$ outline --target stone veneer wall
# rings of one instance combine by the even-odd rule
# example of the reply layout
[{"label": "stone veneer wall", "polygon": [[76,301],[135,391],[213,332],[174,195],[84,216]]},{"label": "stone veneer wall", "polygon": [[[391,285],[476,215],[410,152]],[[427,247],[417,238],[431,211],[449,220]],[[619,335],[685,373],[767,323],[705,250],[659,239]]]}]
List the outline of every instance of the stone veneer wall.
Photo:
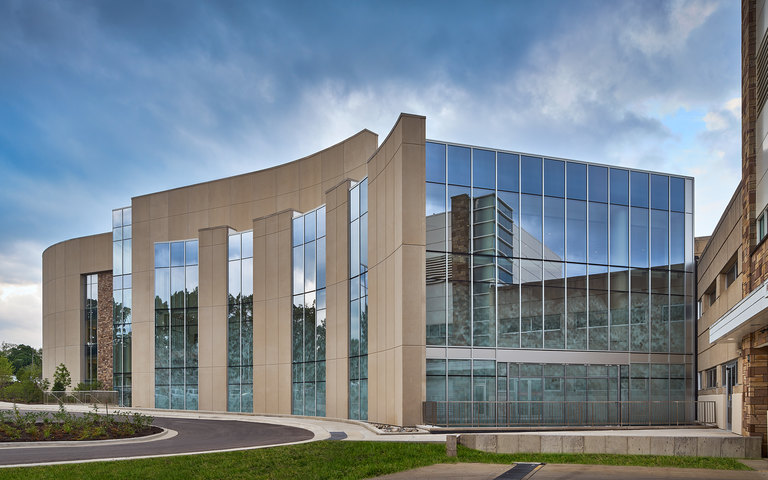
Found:
[{"label": "stone veneer wall", "polygon": [[766,435],[768,428],[768,418],[766,414],[768,407],[768,346],[764,346],[768,341],[768,331],[761,330],[750,334],[742,339],[742,376],[743,394],[742,435],[747,436],[762,437],[762,455],[766,457],[767,449]]},{"label": "stone veneer wall", "polygon": [[112,390],[113,380],[113,281],[111,272],[103,272],[98,274],[97,348],[97,378],[103,385],[105,390]]}]

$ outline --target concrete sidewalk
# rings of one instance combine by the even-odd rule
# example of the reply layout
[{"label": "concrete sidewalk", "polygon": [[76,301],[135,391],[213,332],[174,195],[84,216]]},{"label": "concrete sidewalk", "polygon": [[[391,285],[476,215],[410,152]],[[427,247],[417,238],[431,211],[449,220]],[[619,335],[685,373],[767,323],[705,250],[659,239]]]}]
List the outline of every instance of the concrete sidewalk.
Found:
[{"label": "concrete sidewalk", "polygon": [[[738,471],[697,469],[611,466],[546,464],[525,479],[536,480],[553,480],[557,479],[580,480],[658,480],[681,479],[714,480],[753,480],[768,479],[768,471]],[[513,465],[461,463],[457,464],[439,464],[374,478],[378,480],[425,480],[444,479],[489,480],[495,479],[512,468]]]}]

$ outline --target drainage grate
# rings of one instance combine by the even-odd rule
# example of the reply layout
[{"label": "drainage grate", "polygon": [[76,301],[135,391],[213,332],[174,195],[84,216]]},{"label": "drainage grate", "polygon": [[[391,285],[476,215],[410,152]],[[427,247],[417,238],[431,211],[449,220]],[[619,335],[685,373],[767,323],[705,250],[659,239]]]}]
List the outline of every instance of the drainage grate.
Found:
[{"label": "drainage grate", "polygon": [[347,438],[347,434],[344,432],[329,432],[331,435],[329,439],[330,440],[343,440]]},{"label": "drainage grate", "polygon": [[543,464],[537,463],[519,463],[509,470],[496,478],[495,480],[521,480],[531,473]]}]

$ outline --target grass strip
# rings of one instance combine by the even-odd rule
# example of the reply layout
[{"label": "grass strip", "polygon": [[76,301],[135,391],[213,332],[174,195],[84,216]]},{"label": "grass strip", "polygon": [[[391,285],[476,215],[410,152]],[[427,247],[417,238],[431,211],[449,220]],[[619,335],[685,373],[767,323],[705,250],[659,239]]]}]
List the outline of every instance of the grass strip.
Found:
[{"label": "grass strip", "polygon": [[582,454],[495,454],[476,451],[459,446],[457,459],[446,457],[444,444],[386,442],[321,441],[296,445],[244,451],[123,461],[0,469],[0,479],[46,479],[57,480],[162,478],[183,480],[198,479],[363,479],[439,463],[471,462],[511,464],[517,462],[532,462],[667,467],[749,470],[746,466],[731,458]]}]

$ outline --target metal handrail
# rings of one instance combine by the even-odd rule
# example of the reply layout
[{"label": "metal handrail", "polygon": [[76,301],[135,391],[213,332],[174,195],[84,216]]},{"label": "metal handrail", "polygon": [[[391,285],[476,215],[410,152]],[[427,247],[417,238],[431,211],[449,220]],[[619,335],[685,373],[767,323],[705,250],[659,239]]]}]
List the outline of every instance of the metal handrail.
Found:
[{"label": "metal handrail", "polygon": [[110,405],[116,405],[118,402],[118,392],[113,390],[91,390],[87,391],[56,391],[44,392],[44,403],[63,403],[89,405],[99,404]]},{"label": "metal handrail", "polygon": [[494,427],[543,426],[676,426],[698,424],[716,424],[715,401],[483,401],[479,402],[465,401],[425,401],[423,405],[423,421],[425,425],[443,426]]}]

